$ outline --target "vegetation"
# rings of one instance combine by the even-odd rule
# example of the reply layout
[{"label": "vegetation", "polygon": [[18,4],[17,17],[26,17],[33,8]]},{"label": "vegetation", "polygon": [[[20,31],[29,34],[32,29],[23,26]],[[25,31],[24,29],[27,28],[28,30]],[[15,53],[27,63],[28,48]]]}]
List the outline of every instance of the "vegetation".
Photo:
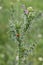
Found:
[{"label": "vegetation", "polygon": [[43,0],[0,0],[0,65],[43,65]]}]

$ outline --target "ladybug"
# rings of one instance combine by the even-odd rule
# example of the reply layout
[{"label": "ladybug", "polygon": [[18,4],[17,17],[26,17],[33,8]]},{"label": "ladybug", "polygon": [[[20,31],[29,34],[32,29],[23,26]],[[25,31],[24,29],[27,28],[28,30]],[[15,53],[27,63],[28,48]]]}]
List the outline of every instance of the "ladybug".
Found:
[{"label": "ladybug", "polygon": [[17,37],[19,37],[19,34],[16,34]]}]

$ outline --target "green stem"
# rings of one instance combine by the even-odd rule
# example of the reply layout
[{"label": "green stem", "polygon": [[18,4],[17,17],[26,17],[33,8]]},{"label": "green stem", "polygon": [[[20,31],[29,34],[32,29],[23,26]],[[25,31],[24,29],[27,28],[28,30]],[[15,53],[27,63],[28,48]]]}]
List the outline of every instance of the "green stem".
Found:
[{"label": "green stem", "polygon": [[22,62],[21,60],[23,55],[22,53],[22,49],[20,37],[17,38],[19,39],[17,39],[19,43],[19,65],[21,65],[21,61]]},{"label": "green stem", "polygon": [[18,40],[19,44],[19,65],[21,65],[21,50],[22,52],[21,45],[21,40],[20,39]]}]

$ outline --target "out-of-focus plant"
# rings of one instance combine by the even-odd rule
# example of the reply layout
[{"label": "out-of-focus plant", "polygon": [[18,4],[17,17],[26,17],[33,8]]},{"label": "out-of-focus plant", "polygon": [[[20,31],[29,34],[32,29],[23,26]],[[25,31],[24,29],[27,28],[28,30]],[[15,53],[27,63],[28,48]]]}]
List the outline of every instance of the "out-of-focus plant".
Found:
[{"label": "out-of-focus plant", "polygon": [[15,39],[18,43],[19,51],[19,65],[21,65],[25,63],[27,63],[26,58],[30,53],[31,55],[31,53],[37,44],[37,42],[33,44],[28,48],[30,49],[26,49],[23,45],[23,42],[25,41],[23,41],[26,33],[28,29],[29,27],[30,29],[30,25],[32,21],[32,20],[36,19],[41,16],[41,12],[39,11],[35,11],[32,7],[24,8],[26,9],[22,11],[24,11],[24,15],[26,19],[27,20],[22,23],[24,24],[20,24],[20,22],[16,21],[15,22],[14,16],[15,18],[14,14],[15,12],[12,5],[11,8],[12,6],[11,11],[11,17],[9,21],[10,26],[9,24],[10,28],[11,37],[15,42]]}]

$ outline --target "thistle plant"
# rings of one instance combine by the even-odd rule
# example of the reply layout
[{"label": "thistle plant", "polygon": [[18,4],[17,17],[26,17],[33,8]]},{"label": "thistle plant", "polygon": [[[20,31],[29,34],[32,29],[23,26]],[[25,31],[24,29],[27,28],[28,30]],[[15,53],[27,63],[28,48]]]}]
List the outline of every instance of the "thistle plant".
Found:
[{"label": "thistle plant", "polygon": [[[9,22],[9,26],[10,30],[9,31],[11,35],[12,40],[16,41],[15,40],[18,42],[19,52],[19,65],[26,64],[27,65],[27,61],[26,58],[27,58],[29,54],[31,54],[37,44],[37,41],[30,46],[29,49],[26,49],[24,45],[23,46],[24,40],[24,38],[27,31],[29,31],[31,24],[31,22],[35,19],[37,19],[40,15],[41,17],[41,13],[37,11],[36,11],[31,7],[29,7],[24,10],[23,9],[24,16],[26,20],[24,20],[23,24],[20,24],[20,20],[19,22],[17,21],[15,21],[15,16],[14,18],[15,14],[14,15],[15,12],[13,7],[12,5],[10,18]],[[29,43],[28,42],[28,44],[29,44]]]}]

